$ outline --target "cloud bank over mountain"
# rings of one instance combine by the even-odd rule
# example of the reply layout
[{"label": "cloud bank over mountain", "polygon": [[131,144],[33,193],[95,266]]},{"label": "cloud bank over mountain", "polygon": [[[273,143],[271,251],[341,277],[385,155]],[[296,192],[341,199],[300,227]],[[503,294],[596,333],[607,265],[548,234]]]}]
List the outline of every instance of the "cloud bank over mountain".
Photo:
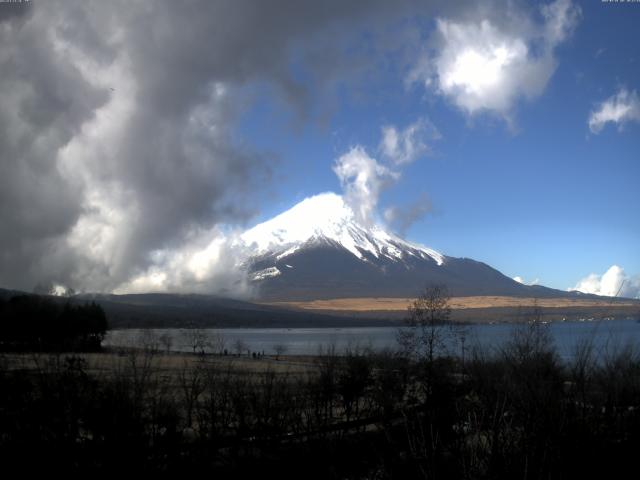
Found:
[{"label": "cloud bank over mountain", "polygon": [[531,285],[529,286],[538,285],[541,281],[537,278],[531,281],[526,281],[523,277],[519,276],[516,276],[512,279],[519,283],[525,285]]},{"label": "cloud bank over mountain", "polygon": [[585,293],[608,296],[616,296],[630,298],[640,298],[640,276],[629,276],[619,265],[613,265],[603,274],[592,273],[578,282],[575,286],[568,290],[576,290]]},{"label": "cloud bank over mountain", "polygon": [[[0,165],[3,173],[0,179],[0,284],[30,290],[35,284],[55,282],[92,290],[109,291],[129,284],[155,266],[201,244],[202,232],[216,236],[220,225],[244,223],[257,210],[250,194],[270,176],[271,160],[235,135],[235,126],[247,103],[243,88],[258,81],[267,83],[295,112],[303,112],[310,101],[311,90],[320,91],[325,83],[351,69],[341,44],[358,24],[377,22],[397,10],[385,2],[255,2],[243,0],[210,2],[32,2],[0,18],[0,144]],[[315,59],[318,52],[332,53],[321,61],[306,65],[317,83],[299,83],[289,68],[293,51]],[[316,35],[331,30],[333,35]]]}]

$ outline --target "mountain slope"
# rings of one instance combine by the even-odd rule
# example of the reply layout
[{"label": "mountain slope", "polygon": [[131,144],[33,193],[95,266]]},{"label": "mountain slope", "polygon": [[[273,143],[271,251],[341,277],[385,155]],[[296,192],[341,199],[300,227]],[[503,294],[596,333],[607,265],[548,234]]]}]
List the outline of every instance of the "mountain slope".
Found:
[{"label": "mountain slope", "polygon": [[[240,328],[295,328],[389,326],[394,324],[388,317],[350,314],[333,315],[321,312],[304,312],[281,307],[254,303],[210,295],[157,293],[116,295],[112,294],[83,293],[67,297],[44,295],[39,296],[56,302],[61,306],[68,302],[77,303],[95,302],[103,308],[107,316],[110,328]],[[14,290],[0,289],[0,325],[2,321],[2,302],[16,296],[37,294]]]},{"label": "mountain slope", "polygon": [[305,200],[287,211],[249,230],[242,235],[242,241],[256,252],[247,265],[262,300],[302,300],[377,296],[414,297],[428,283],[446,284],[453,296],[487,295],[563,297],[580,295],[538,286],[522,285],[484,263],[464,258],[448,257],[426,247],[408,242],[385,231],[379,225],[363,225],[341,197],[332,193],[325,193]]},{"label": "mountain slope", "polygon": [[371,257],[378,258],[382,257],[391,260],[400,260],[408,255],[425,259],[429,258],[439,264],[443,263],[443,256],[435,251],[419,245],[412,244],[386,232],[378,225],[364,226],[357,222],[353,211],[348,207],[340,196],[332,193],[325,193],[304,200],[287,211],[245,232],[242,236],[244,243],[257,246],[257,255],[271,254],[276,253],[278,260],[288,257],[302,247],[312,244],[323,243],[338,246],[346,250],[359,259],[365,261]]}]

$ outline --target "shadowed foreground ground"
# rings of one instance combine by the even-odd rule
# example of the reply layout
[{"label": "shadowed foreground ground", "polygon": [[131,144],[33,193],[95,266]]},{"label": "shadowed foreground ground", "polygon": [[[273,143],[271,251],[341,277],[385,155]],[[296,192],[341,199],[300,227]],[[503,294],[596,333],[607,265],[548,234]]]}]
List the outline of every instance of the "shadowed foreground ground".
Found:
[{"label": "shadowed foreground ground", "polygon": [[154,347],[88,354],[8,353],[0,356],[0,461],[7,472],[16,469],[24,473],[110,473],[186,475],[211,475],[221,478],[403,479],[446,478],[480,479],[603,478],[632,478],[640,445],[640,356],[633,346],[596,355],[588,342],[578,348],[571,364],[561,363],[543,325],[520,326],[502,350],[490,352],[467,352],[465,359],[392,352],[351,351],[340,357],[330,351],[313,357],[261,358],[166,354]]}]

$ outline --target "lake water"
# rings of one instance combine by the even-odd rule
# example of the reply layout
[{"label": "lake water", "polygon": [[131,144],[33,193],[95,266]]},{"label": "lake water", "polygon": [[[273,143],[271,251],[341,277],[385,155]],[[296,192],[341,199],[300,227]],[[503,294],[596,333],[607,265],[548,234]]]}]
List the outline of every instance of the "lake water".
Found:
[{"label": "lake water", "polygon": [[[284,345],[287,354],[302,355],[313,355],[333,346],[338,353],[343,353],[346,349],[363,348],[381,349],[397,347],[396,336],[398,329],[393,327],[364,327],[360,328],[317,328],[203,329],[199,331],[209,344],[204,350],[211,352],[219,349],[221,338],[230,353],[235,351],[235,345],[241,340],[244,351],[263,352],[269,355],[274,354],[277,346]],[[613,319],[612,320],[555,322],[542,326],[549,329],[558,352],[563,359],[570,360],[577,345],[590,340],[599,353],[604,354],[613,352],[630,344],[640,347],[640,319]],[[154,342],[158,343],[160,348],[165,348],[158,340],[163,336],[170,338],[171,350],[178,352],[193,352],[193,332],[186,329],[128,329],[110,331],[103,342],[104,346],[140,346]],[[468,325],[465,342],[467,352],[473,347],[498,348],[510,338],[516,325],[507,324]],[[450,349],[458,348],[450,341]]]}]

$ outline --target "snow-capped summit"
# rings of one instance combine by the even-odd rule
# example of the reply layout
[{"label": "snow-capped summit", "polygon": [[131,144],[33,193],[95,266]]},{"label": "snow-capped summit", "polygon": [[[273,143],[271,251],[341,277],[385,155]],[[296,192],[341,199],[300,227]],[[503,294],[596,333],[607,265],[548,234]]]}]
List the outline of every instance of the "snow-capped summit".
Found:
[{"label": "snow-capped summit", "polygon": [[483,263],[469,259],[448,257],[426,247],[408,242],[388,232],[379,225],[365,225],[359,222],[354,212],[341,196],[331,193],[324,193],[305,200],[279,215],[250,229],[241,235],[241,242],[253,252],[246,266],[262,300],[305,300],[356,297],[414,297],[428,284],[445,284],[452,295],[553,295],[548,288],[523,285]]},{"label": "snow-capped summit", "polygon": [[391,260],[400,260],[408,256],[431,258],[440,266],[445,259],[440,253],[425,247],[407,242],[387,232],[377,224],[367,227],[357,222],[354,212],[344,201],[342,197],[334,193],[324,193],[306,199],[285,212],[245,232],[241,238],[246,244],[255,246],[257,255],[276,253],[279,260],[292,254],[306,244],[322,242],[338,245],[350,252],[357,258],[366,261],[371,255],[375,258],[385,257]]}]

